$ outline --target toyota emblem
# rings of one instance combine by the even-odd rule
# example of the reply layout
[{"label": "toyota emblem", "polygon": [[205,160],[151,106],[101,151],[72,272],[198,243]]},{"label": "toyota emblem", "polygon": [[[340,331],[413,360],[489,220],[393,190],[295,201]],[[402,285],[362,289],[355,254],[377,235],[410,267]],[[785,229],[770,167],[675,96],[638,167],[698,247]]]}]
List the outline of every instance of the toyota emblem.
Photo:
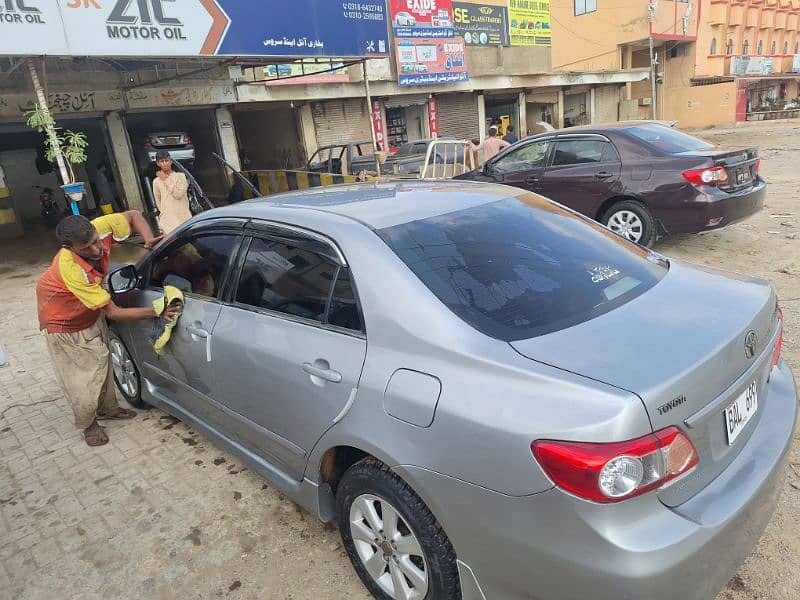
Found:
[{"label": "toyota emblem", "polygon": [[751,330],[746,335],[744,344],[745,350],[745,354],[748,359],[755,357],[758,342],[756,332]]}]

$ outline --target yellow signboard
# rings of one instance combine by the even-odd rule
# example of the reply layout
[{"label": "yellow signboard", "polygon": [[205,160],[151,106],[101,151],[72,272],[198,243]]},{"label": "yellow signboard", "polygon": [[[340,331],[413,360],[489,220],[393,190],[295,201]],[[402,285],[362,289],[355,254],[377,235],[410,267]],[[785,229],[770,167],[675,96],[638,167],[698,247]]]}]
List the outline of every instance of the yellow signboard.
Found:
[{"label": "yellow signboard", "polygon": [[550,0],[508,0],[508,21],[511,46],[551,46],[551,31]]}]

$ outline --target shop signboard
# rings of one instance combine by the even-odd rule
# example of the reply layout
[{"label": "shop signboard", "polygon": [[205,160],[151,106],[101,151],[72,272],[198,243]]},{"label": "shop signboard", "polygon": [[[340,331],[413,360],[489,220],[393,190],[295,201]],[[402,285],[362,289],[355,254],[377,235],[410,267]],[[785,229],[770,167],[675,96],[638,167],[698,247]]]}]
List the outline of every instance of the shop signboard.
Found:
[{"label": "shop signboard", "polygon": [[794,54],[793,57],[792,68],[791,72],[794,73],[800,73],[800,54]]},{"label": "shop signboard", "polygon": [[236,0],[136,0],[63,0],[5,0],[0,6],[0,55],[126,56],[149,57],[214,56],[362,57],[387,56],[389,50],[385,0],[324,1],[310,0],[261,0],[255,3]]},{"label": "shop signboard", "polygon": [[430,96],[428,100],[428,117],[430,137],[433,139],[438,139],[439,133],[439,125],[437,100],[435,96]]},{"label": "shop signboard", "polygon": [[384,120],[383,103],[379,100],[373,100],[372,107],[372,123],[375,136],[375,140],[381,150],[387,150],[386,139],[386,129]]},{"label": "shop signboard", "polygon": [[510,45],[515,46],[551,46],[551,27],[550,0],[508,0],[508,13]]},{"label": "shop signboard", "polygon": [[730,72],[731,75],[770,75],[773,71],[773,58],[761,56],[734,56],[731,61]]},{"label": "shop signboard", "polygon": [[466,61],[466,50],[463,38],[454,37],[449,39],[425,38],[412,38],[397,40],[396,47],[396,56],[398,75],[398,81],[401,86],[430,85],[436,85],[460,82],[469,80]]},{"label": "shop signboard", "polygon": [[395,38],[414,38],[418,37],[431,38],[447,38],[454,37],[452,0],[389,0],[390,15]]},{"label": "shop signboard", "polygon": [[306,59],[291,63],[271,64],[264,68],[263,72],[266,79],[265,85],[270,86],[315,84],[324,83],[344,83],[350,81],[344,62],[310,62]]},{"label": "shop signboard", "polygon": [[481,2],[453,2],[455,33],[463,38],[468,46],[509,46],[508,19],[507,0],[485,0]]}]

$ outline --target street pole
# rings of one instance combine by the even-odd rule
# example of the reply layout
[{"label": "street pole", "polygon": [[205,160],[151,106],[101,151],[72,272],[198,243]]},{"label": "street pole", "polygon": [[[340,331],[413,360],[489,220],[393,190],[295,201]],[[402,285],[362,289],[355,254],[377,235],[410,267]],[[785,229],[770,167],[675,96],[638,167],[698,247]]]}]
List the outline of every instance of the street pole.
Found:
[{"label": "street pole", "polygon": [[370,126],[374,157],[375,158],[376,176],[380,176],[381,173],[377,141],[374,124],[373,113],[373,108],[369,82],[367,71],[367,58],[362,61],[362,69],[369,114],[370,114]]},{"label": "street pole", "polygon": [[650,60],[650,71],[652,118],[657,119],[657,113],[656,68],[656,59],[654,55],[653,38],[651,34],[649,38]]},{"label": "street pole", "polygon": [[[63,183],[67,184],[71,182],[71,178],[69,177],[62,153],[60,145],[53,125],[48,125],[45,129],[55,154],[56,160]],[[44,113],[50,115],[48,104],[35,67],[31,58],[27,58],[26,61],[38,103]]]},{"label": "street pole", "polygon": [[654,53],[653,34],[653,25],[656,16],[657,0],[650,0],[647,7],[647,17],[649,24],[649,47],[650,69],[651,95],[651,102],[652,120],[657,119],[657,104],[656,77],[656,57]]}]

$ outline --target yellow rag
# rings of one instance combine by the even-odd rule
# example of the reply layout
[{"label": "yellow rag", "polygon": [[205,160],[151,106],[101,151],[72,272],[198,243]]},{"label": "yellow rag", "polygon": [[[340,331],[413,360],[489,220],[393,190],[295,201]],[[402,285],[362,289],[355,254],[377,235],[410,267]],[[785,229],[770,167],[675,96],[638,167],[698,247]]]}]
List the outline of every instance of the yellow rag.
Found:
[{"label": "yellow rag", "polygon": [[[156,333],[152,342],[155,352],[160,355],[170,339],[172,330],[180,317],[180,311],[173,319],[169,321],[159,318]],[[168,306],[177,303],[182,307],[184,303],[184,296],[182,291],[176,287],[168,285],[164,289],[164,296],[153,301],[153,306],[157,315],[162,315]]]}]

